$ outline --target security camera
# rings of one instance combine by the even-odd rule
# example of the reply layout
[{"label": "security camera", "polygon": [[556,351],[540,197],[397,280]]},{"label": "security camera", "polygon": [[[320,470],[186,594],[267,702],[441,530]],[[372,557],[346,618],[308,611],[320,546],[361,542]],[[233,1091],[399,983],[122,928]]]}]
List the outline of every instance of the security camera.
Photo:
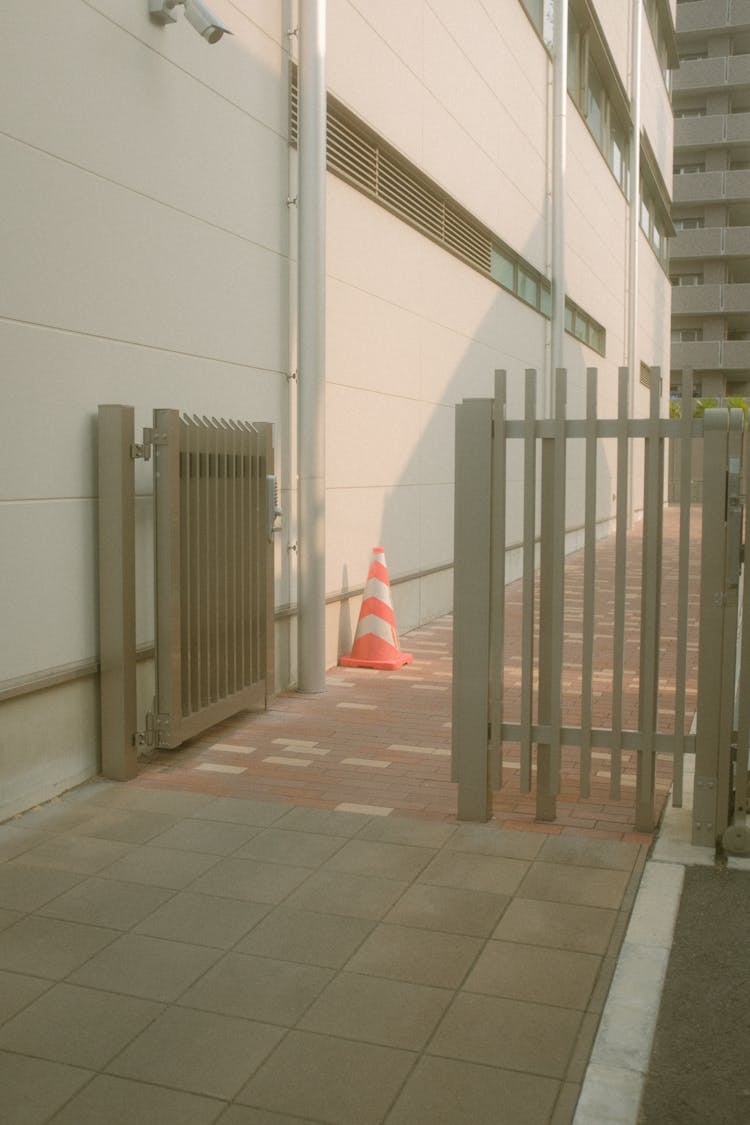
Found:
[{"label": "security camera", "polygon": [[165,25],[177,21],[172,13],[176,5],[183,5],[187,19],[199,34],[210,44],[218,42],[224,34],[232,34],[229,28],[222,23],[201,0],[149,0],[149,9],[151,17],[155,22]]},{"label": "security camera", "polygon": [[232,34],[230,30],[219,20],[201,0],[184,0],[186,18],[198,33],[211,44],[218,42],[225,33]]}]

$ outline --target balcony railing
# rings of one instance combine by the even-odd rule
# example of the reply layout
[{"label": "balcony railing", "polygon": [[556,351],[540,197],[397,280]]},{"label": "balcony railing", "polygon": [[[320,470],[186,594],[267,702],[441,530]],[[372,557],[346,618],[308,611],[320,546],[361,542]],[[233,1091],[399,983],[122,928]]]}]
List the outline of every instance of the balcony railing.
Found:
[{"label": "balcony railing", "polygon": [[697,371],[715,370],[721,367],[721,341],[698,341],[696,342],[673,342],[671,346],[671,369],[691,368]]},{"label": "balcony railing", "polygon": [[726,143],[727,117],[723,114],[698,117],[679,118],[675,120],[674,135],[674,145],[675,149],[690,147],[704,147]]},{"label": "balcony railing", "polygon": [[750,200],[750,170],[731,170],[723,173],[725,180],[724,195],[727,200],[734,200],[745,201]]},{"label": "balcony railing", "polygon": [[722,227],[709,228],[680,231],[670,240],[669,247],[670,260],[711,257],[721,257],[723,250]]},{"label": "balcony railing", "polygon": [[750,54],[732,56],[727,59],[727,80],[729,85],[743,85],[750,84]]},{"label": "balcony railing", "polygon": [[726,124],[726,138],[729,143],[750,143],[750,113],[737,113],[729,115],[724,119]]},{"label": "balcony railing", "polygon": [[750,227],[737,226],[739,227],[726,227],[723,232],[723,253],[729,256],[750,256]]},{"label": "balcony railing", "polygon": [[750,341],[723,341],[722,346],[722,367],[726,370],[745,370],[750,371]]},{"label": "balcony railing", "polygon": [[675,286],[672,291],[672,315],[707,315],[718,314],[722,311],[721,300],[722,285],[716,284],[712,285],[703,285]]},{"label": "balcony railing", "polygon": [[708,203],[720,200],[742,201],[746,202],[750,201],[750,170],[731,170],[688,173],[673,176],[673,203]]},{"label": "balcony railing", "polygon": [[750,284],[736,283],[706,284],[675,286],[672,291],[672,316],[687,315],[714,315],[726,313],[750,313]]},{"label": "balcony railing", "polygon": [[671,369],[692,368],[696,371],[747,371],[750,375],[750,341],[726,341],[672,342],[670,363]]},{"label": "balcony railing", "polygon": [[685,174],[675,175],[673,179],[673,202],[679,203],[707,202],[724,198],[724,177],[726,173],[718,171]]},{"label": "balcony railing", "polygon": [[715,89],[723,87],[727,80],[727,60],[724,56],[701,59],[690,59],[683,61],[673,75],[673,88],[676,93],[687,91],[692,92],[707,89]]},{"label": "balcony railing", "polygon": [[694,0],[694,2],[680,4],[677,8],[677,23],[676,28],[678,33],[709,31],[730,28],[737,29],[750,26],[750,0],[712,0]]},{"label": "balcony railing", "polygon": [[722,294],[721,292],[722,311],[732,313],[750,313],[750,284],[735,283],[733,284],[726,284],[721,286]]}]

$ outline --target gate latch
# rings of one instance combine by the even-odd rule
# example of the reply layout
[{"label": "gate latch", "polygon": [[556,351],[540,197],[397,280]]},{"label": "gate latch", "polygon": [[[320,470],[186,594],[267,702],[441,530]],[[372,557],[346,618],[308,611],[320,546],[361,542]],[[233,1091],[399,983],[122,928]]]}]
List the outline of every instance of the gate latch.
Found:
[{"label": "gate latch", "polygon": [[275,520],[283,515],[283,511],[279,503],[278,486],[278,481],[276,475],[266,475],[266,530],[268,541],[271,542],[273,537],[273,533],[281,530],[280,527],[275,526]]}]

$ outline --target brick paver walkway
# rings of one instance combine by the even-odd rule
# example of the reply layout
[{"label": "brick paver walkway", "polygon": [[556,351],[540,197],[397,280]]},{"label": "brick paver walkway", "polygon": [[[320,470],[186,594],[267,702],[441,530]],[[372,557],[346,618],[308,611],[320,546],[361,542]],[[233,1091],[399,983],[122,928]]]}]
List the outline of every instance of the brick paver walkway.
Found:
[{"label": "brick paver walkway", "polygon": [[[221,796],[247,797],[319,808],[455,822],[456,786],[450,782],[452,619],[446,616],[403,637],[403,648],[414,653],[413,663],[394,673],[335,668],[329,672],[325,694],[280,693],[265,714],[244,713],[213,728],[176,751],[160,752],[144,763],[135,784],[152,789],[177,789]],[[554,823],[534,823],[535,795],[519,792],[517,750],[507,747],[504,788],[494,796],[494,823],[501,827],[539,830],[548,834],[585,835],[646,842],[651,838],[634,832],[635,753],[623,753],[622,800],[610,799],[609,753],[594,750],[590,798],[578,795],[578,751],[563,751],[562,786]],[[671,730],[676,652],[677,509],[666,509],[661,627],[661,688],[659,702],[659,728]],[[597,620],[595,654],[595,725],[606,725],[611,707],[611,669],[613,539],[605,539],[597,547]],[[624,693],[624,726],[637,727],[640,563],[640,525],[629,534]],[[565,723],[579,721],[580,679],[574,664],[580,645],[582,551],[569,557],[566,570],[566,622]],[[687,727],[693,718],[697,667],[697,602],[699,513],[694,514],[691,576]],[[520,626],[516,623],[506,643],[508,719],[513,718],[513,672],[520,667]],[[671,756],[657,756],[657,811],[661,813],[672,778]],[[520,582],[508,587],[507,602],[511,621],[520,604]]]}]

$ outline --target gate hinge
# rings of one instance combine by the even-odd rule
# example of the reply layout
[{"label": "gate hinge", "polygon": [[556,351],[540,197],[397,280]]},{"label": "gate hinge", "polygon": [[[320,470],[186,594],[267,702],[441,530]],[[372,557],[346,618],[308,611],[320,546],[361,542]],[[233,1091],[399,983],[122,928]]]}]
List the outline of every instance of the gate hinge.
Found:
[{"label": "gate hinge", "polygon": [[146,730],[135,732],[133,736],[133,745],[139,750],[150,751],[166,745],[163,737],[168,736],[170,724],[170,716],[166,714],[156,714],[150,711],[146,715]]},{"label": "gate hinge", "polygon": [[143,432],[143,439],[141,443],[133,443],[130,447],[130,455],[132,460],[142,459],[145,461],[150,461],[153,447],[160,445],[166,445],[168,442],[167,435],[155,430],[151,427],[144,427]]},{"label": "gate hinge", "polygon": [[157,745],[156,729],[154,722],[154,716],[152,712],[146,713],[146,729],[143,731],[136,731],[133,736],[133,744],[136,749],[140,751],[149,751],[155,749]]}]

